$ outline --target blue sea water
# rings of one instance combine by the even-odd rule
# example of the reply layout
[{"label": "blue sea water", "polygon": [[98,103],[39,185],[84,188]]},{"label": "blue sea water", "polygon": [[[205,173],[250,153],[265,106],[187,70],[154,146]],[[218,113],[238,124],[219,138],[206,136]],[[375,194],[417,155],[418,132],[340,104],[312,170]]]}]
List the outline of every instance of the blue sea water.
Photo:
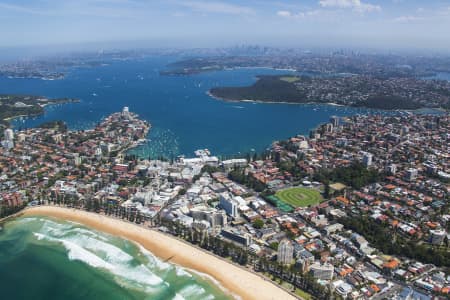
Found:
[{"label": "blue sea water", "polygon": [[0,281],[1,299],[16,300],[79,300],[96,300],[100,299],[117,300],[132,299],[141,300],[201,300],[210,299],[225,300],[234,298],[213,282],[184,268],[163,261],[142,247],[122,238],[103,233],[78,224],[62,220],[43,217],[23,217],[6,222],[0,233]]},{"label": "blue sea water", "polygon": [[290,71],[267,69],[240,69],[211,72],[187,76],[165,76],[158,74],[170,62],[176,61],[176,57],[159,56],[142,59],[119,61],[112,61],[106,66],[90,68],[73,68],[64,80],[47,81],[38,79],[16,79],[0,78],[0,93],[34,94],[50,97],[69,97],[81,99],[81,103],[69,104],[47,107],[45,115],[36,118],[14,121],[15,128],[35,126],[45,121],[62,119],[73,129],[83,129],[90,128],[110,113],[120,111],[123,106],[129,106],[131,111],[135,112],[150,122],[153,126],[149,135],[151,142],[133,152],[145,157],[162,155],[167,157],[183,154],[191,156],[196,149],[207,148],[217,155],[227,156],[265,150],[272,141],[289,137],[298,134],[306,134],[319,124],[328,121],[330,116],[335,115],[342,116],[375,112],[366,109],[342,107],[326,105],[299,105],[226,102],[214,99],[206,94],[209,89],[216,86],[242,86],[252,84],[260,74],[286,74]]}]

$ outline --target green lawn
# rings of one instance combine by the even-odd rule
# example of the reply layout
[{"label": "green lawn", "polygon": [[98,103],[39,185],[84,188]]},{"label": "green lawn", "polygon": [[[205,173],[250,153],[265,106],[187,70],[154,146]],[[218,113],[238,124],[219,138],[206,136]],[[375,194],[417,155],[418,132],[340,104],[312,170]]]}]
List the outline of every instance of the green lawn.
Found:
[{"label": "green lawn", "polygon": [[311,295],[308,293],[300,289],[296,289],[295,294],[301,297],[302,299],[307,300],[311,300],[313,299]]},{"label": "green lawn", "polygon": [[319,192],[315,189],[296,187],[278,191],[275,196],[282,201],[294,207],[306,207],[310,205],[314,205],[320,203],[323,199]]},{"label": "green lawn", "polygon": [[308,293],[300,289],[296,288],[293,290],[293,285],[283,281],[281,284],[283,287],[291,291],[294,291],[294,293],[302,299],[305,300],[313,300],[312,296]]}]

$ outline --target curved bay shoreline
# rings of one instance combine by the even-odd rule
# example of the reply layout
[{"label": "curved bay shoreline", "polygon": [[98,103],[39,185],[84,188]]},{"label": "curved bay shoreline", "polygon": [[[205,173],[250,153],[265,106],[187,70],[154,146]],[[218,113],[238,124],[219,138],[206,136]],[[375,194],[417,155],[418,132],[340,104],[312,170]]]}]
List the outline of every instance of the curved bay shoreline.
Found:
[{"label": "curved bay shoreline", "polygon": [[439,114],[449,112],[444,108],[429,108],[425,107],[416,109],[385,109],[375,108],[364,106],[348,106],[331,102],[299,102],[277,101],[256,100],[248,99],[238,100],[225,98],[212,94],[210,90],[205,93],[214,100],[232,103],[242,103],[265,104],[283,104],[300,106],[301,105],[319,105],[340,107],[357,108],[369,110],[388,112],[399,112],[426,113]]},{"label": "curved bay shoreline", "polygon": [[287,300],[296,298],[271,282],[256,274],[225,261],[224,260],[177,239],[152,229],[148,229],[126,222],[99,214],[68,208],[48,206],[41,206],[26,209],[18,215],[26,217],[31,216],[53,217],[58,219],[76,222],[100,231],[127,239],[137,243],[145,248],[161,259],[166,260],[170,259],[170,262],[209,276],[234,295],[236,295],[243,299],[274,299]]}]

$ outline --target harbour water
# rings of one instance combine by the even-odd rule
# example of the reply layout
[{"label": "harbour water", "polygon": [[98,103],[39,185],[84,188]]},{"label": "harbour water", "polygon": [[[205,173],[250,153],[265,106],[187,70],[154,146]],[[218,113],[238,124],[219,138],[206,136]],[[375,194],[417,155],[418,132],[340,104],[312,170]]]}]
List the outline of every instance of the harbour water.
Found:
[{"label": "harbour water", "polygon": [[181,267],[162,261],[140,246],[121,238],[102,233],[75,223],[40,217],[26,217],[7,222],[0,234],[0,287],[3,299],[67,300],[74,299],[94,300],[101,299],[143,299],[162,300],[233,299],[214,283]]},{"label": "harbour water", "polygon": [[328,121],[330,116],[335,115],[341,116],[375,112],[365,109],[325,105],[308,105],[237,103],[215,100],[206,94],[209,89],[216,86],[240,86],[252,84],[260,74],[285,74],[293,71],[265,69],[240,69],[211,72],[186,76],[163,76],[158,73],[165,69],[167,64],[178,59],[174,57],[151,57],[150,58],[122,61],[111,61],[108,65],[100,67],[71,69],[66,79],[50,81],[35,79],[16,79],[0,78],[0,93],[34,94],[49,97],[69,97],[81,99],[81,103],[69,104],[47,107],[45,115],[36,118],[16,120],[13,125],[18,128],[35,126],[46,121],[63,119],[72,129],[83,129],[92,128],[101,118],[126,106],[150,122],[152,126],[149,136],[149,143],[135,150],[134,153],[144,157],[161,155],[169,157],[181,154],[192,156],[196,149],[207,148],[217,155],[232,155],[264,150],[272,141],[289,137],[298,134],[306,134],[319,124]]}]

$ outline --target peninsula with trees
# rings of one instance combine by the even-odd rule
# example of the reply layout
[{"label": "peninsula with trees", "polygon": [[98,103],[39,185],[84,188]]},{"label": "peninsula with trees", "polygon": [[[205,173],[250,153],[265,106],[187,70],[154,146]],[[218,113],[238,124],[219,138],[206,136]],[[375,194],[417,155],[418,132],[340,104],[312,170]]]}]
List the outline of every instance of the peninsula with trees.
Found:
[{"label": "peninsula with trees", "polygon": [[208,92],[212,97],[228,101],[247,101],[281,103],[330,103],[340,105],[390,110],[395,109],[404,109],[411,110],[423,108],[435,108],[450,109],[450,82],[441,80],[427,80],[407,77],[384,78],[365,75],[337,76],[323,76],[315,77],[295,75],[282,75],[280,76],[258,76],[258,80],[252,86],[238,87],[221,87],[213,88]]},{"label": "peninsula with trees", "polygon": [[48,105],[52,105],[70,103],[76,103],[80,101],[78,99],[66,98],[60,98],[50,99],[45,97],[30,95],[18,95],[0,94],[0,125],[7,126],[10,120],[19,117],[25,117],[36,116],[40,115],[44,113],[44,107]]}]

